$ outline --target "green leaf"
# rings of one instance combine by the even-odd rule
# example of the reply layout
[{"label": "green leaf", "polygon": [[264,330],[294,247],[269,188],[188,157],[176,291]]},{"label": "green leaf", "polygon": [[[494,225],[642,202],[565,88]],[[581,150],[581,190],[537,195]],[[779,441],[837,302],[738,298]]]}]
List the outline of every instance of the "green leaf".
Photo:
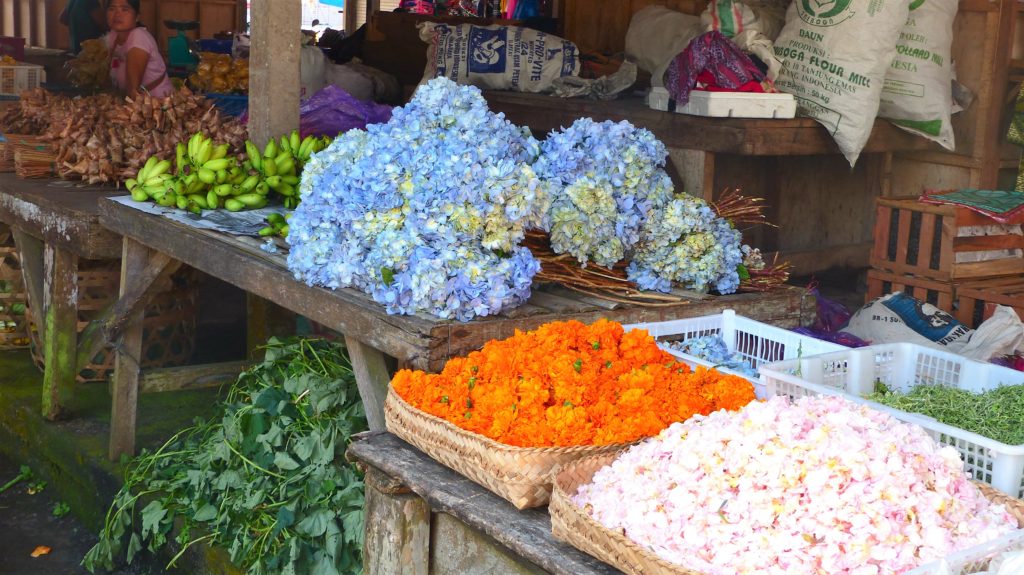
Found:
[{"label": "green leaf", "polygon": [[213,505],[208,503],[200,508],[192,517],[193,520],[199,522],[207,522],[217,517],[218,509]]},{"label": "green leaf", "polygon": [[391,269],[386,267],[382,267],[380,271],[382,280],[385,285],[390,285],[394,280],[394,273]]},{"label": "green leaf", "polygon": [[296,527],[296,530],[311,537],[319,537],[326,532],[328,522],[332,522],[336,514],[326,509],[317,509],[300,521]]},{"label": "green leaf", "polygon": [[154,500],[147,505],[142,511],[142,536],[145,537],[149,534],[158,534],[160,522],[166,517],[167,511],[160,500]]},{"label": "green leaf", "polygon": [[126,552],[126,559],[128,563],[131,563],[138,552],[142,550],[142,543],[137,533],[133,532],[129,540]]},{"label": "green leaf", "polygon": [[294,523],[295,515],[293,510],[287,506],[281,506],[278,511],[275,518],[275,523],[271,537],[275,539],[281,530],[291,527]]},{"label": "green leaf", "polygon": [[275,453],[274,460],[275,466],[283,470],[288,471],[297,469],[300,465],[286,452],[280,451]]},{"label": "green leaf", "polygon": [[319,438],[317,435],[309,435],[296,442],[294,449],[295,454],[303,461],[308,461],[312,455],[317,446]]},{"label": "green leaf", "polygon": [[737,266],[737,270],[740,280],[743,281],[749,280],[751,276],[750,275],[749,271],[745,265],[740,264]]}]

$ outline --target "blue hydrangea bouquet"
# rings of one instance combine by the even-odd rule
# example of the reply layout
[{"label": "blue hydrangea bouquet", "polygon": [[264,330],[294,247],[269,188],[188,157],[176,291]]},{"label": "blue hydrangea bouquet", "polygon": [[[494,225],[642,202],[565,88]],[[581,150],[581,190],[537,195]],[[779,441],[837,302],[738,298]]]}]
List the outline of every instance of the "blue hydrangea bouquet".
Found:
[{"label": "blue hydrangea bouquet", "polygon": [[369,294],[391,313],[423,313],[466,321],[478,316],[494,315],[527,301],[545,261],[571,261],[580,276],[589,268],[641,289],[667,293],[674,285],[700,292],[734,293],[739,285],[743,251],[740,232],[701,199],[675,192],[664,169],[667,150],[649,131],[624,122],[596,122],[585,118],[539,142],[525,129],[490,111],[479,89],[438,78],[420,87],[406,106],[395,109],[390,122],[344,133],[306,164],[300,186],[301,202],[290,220],[288,266],[300,281],[329,288],[352,287]]}]

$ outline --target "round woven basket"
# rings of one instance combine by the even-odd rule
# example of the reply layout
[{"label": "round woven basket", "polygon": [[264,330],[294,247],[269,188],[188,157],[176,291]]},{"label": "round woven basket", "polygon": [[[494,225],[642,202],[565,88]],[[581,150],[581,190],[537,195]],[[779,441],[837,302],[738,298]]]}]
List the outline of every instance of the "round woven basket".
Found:
[{"label": "round woven basket", "polygon": [[[595,520],[570,500],[581,485],[591,482],[595,473],[616,459],[618,453],[607,453],[580,459],[567,465],[556,472],[549,507],[553,534],[555,538],[565,542],[631,575],[703,575],[701,573],[667,561],[634,542],[623,534],[607,528]],[[1008,511],[1017,519],[1020,526],[1024,529],[1024,501],[1009,496],[986,484],[974,483],[991,502],[1005,505]]]},{"label": "round woven basket", "polygon": [[558,467],[588,455],[618,452],[624,445],[527,448],[506,445],[481,435],[464,430],[445,420],[426,413],[409,405],[389,386],[384,408],[387,429],[416,447],[434,459],[507,500],[519,509],[542,506],[548,503],[555,471]]}]

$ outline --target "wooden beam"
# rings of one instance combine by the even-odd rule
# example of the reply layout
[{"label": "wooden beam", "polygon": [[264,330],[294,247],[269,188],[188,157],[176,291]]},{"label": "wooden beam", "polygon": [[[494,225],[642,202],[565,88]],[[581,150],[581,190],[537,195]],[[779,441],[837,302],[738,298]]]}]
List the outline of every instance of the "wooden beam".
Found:
[{"label": "wooden beam", "polygon": [[12,233],[17,248],[19,252],[23,278],[28,296],[28,310],[36,327],[41,333],[44,328],[43,306],[44,272],[44,244],[42,240],[24,232],[16,227],[11,227]]},{"label": "wooden beam", "polygon": [[67,407],[73,397],[77,371],[74,360],[77,341],[77,256],[71,252],[48,243],[44,250],[44,322],[39,328],[43,336],[44,373],[42,403],[42,414],[49,420],[59,419],[67,415]]},{"label": "wooden beam", "polygon": [[[136,269],[131,270],[129,285],[121,284],[121,297],[88,325],[82,333],[77,349],[76,362],[79,367],[85,367],[108,342],[116,340],[136,314],[143,311],[150,295],[166,287],[172,274],[183,264],[162,253],[153,251],[140,245],[137,247],[146,251],[150,255],[145,263]],[[125,239],[125,250],[127,253],[129,240]],[[122,283],[126,279],[122,276]]]},{"label": "wooden beam", "polygon": [[345,335],[345,343],[349,354],[360,395],[363,402],[370,431],[385,430],[383,407],[390,378],[383,353],[353,337]]},{"label": "wooden beam", "polygon": [[301,16],[301,0],[252,0],[251,5],[252,28],[249,65],[250,72],[249,125],[250,138],[261,147],[272,137],[277,137],[299,127],[299,111]]},{"label": "wooden beam", "polygon": [[431,509],[426,501],[374,467],[368,467],[366,474],[366,504],[367,516],[373,520],[366,522],[364,550],[364,566],[366,575],[427,575],[429,571],[430,555]]},{"label": "wooden beam", "polygon": [[154,393],[215,387],[236,380],[238,375],[251,364],[247,361],[232,361],[228,362],[191,366],[149,369],[142,373],[140,382],[139,393]]},{"label": "wooden beam", "polygon": [[[134,455],[140,364],[142,345],[144,309],[142,304],[129,306],[125,318],[125,326],[120,343],[117,347],[114,366],[109,452],[110,459],[116,461],[123,455]],[[118,304],[134,293],[145,293],[145,288],[135,284],[144,280],[153,252],[144,245],[126,237],[124,243],[120,283],[120,298]]]}]

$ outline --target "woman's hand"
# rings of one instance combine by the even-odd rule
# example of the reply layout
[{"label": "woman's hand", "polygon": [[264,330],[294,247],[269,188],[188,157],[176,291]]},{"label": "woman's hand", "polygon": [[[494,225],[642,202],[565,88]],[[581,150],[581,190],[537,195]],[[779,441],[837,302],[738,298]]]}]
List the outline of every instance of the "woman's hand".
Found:
[{"label": "woman's hand", "polygon": [[125,88],[127,96],[134,96],[140,92],[142,87],[142,81],[148,62],[150,55],[148,52],[140,48],[131,48],[126,55],[125,70]]}]

